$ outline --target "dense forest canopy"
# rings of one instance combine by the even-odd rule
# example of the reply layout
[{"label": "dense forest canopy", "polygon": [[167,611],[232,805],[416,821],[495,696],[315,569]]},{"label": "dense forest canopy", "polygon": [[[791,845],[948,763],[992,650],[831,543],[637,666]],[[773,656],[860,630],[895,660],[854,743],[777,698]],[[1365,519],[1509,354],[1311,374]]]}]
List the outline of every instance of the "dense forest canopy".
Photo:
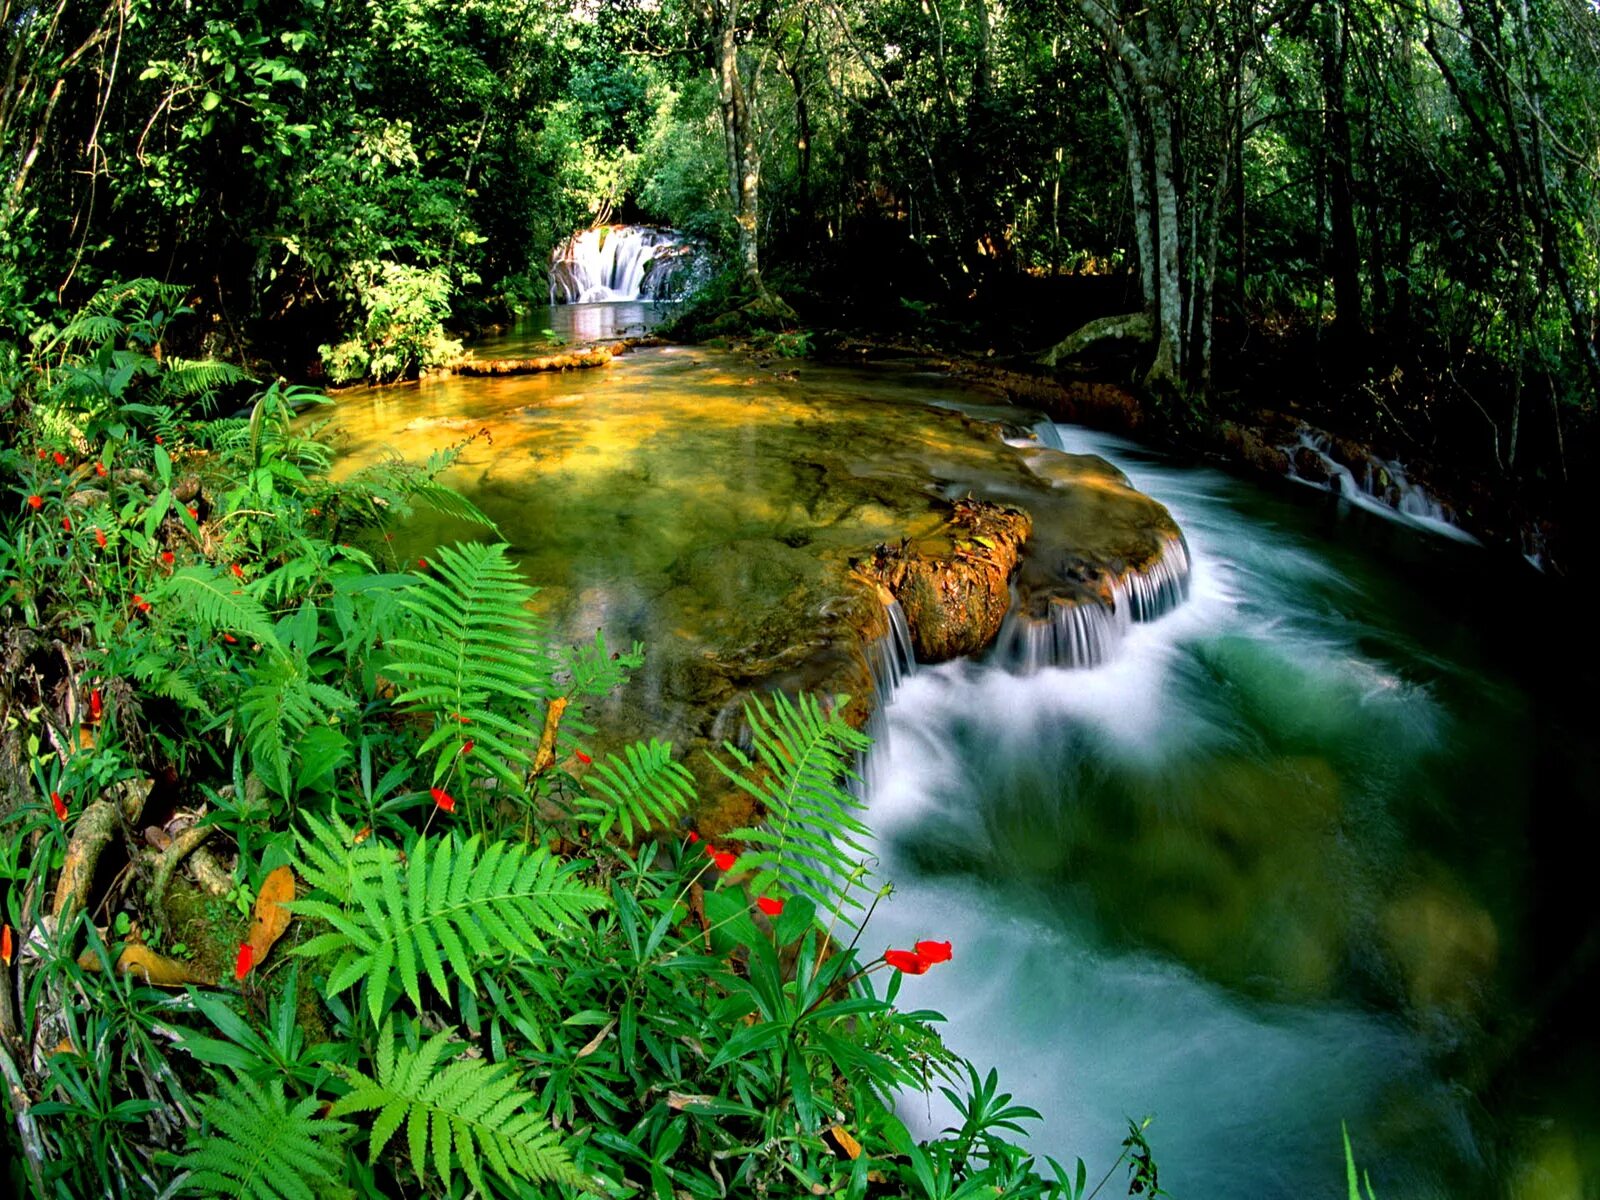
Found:
[{"label": "dense forest canopy", "polygon": [[[7,3],[0,16],[8,83],[0,116],[7,319],[18,328],[46,318],[108,277],[149,274],[192,288],[211,349],[304,374],[321,344],[353,374],[397,375],[431,360],[446,327],[470,331],[508,301],[541,298],[548,251],[573,228],[623,217],[670,223],[717,240],[748,278],[825,301],[864,290],[909,304],[988,302],[1062,273],[1121,279],[1128,294],[1096,293],[1100,311],[1141,309],[1151,316],[1151,382],[1197,395],[1230,378],[1233,355],[1274,338],[1370,412],[1420,402],[1439,409],[1473,458],[1503,472],[1562,473],[1566,438],[1600,393],[1596,327],[1600,206],[1600,11],[1588,0],[1305,0],[1259,2],[714,0],[564,4],[524,0],[353,0]],[[369,347],[391,321],[411,335],[374,359]]]}]

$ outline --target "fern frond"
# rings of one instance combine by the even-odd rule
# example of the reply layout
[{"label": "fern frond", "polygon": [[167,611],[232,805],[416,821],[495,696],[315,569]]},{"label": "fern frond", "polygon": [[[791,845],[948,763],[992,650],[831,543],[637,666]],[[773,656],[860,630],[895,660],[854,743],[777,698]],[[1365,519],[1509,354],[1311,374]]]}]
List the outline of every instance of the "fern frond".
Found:
[{"label": "fern frond", "polygon": [[182,672],[179,665],[156,653],[144,653],[132,662],[131,670],[135,678],[151,694],[170,699],[187,708],[199,710],[206,706],[196,683]]},{"label": "fern frond", "polygon": [[312,1096],[290,1107],[281,1080],[262,1085],[242,1076],[236,1082],[220,1084],[216,1095],[201,1102],[201,1110],[210,1133],[201,1141],[176,1163],[192,1173],[181,1183],[180,1192],[261,1200],[310,1200],[334,1194],[349,1194],[342,1185],[343,1141],[351,1127],[347,1122],[315,1116],[322,1102]]},{"label": "fern frond", "polygon": [[351,904],[358,879],[371,883],[379,877],[379,861],[393,853],[381,843],[357,840],[357,831],[332,813],[326,823],[308,814],[303,816],[312,836],[296,835],[300,854],[295,863],[298,873],[312,891],[319,891],[330,897],[335,905],[342,907]]},{"label": "fern frond", "polygon": [[[450,995],[445,966],[475,995],[477,964],[498,953],[525,956],[539,950],[542,940],[605,905],[603,894],[577,880],[576,867],[559,863],[544,847],[532,848],[496,840],[485,847],[477,835],[461,842],[450,836],[418,840],[404,859],[393,849],[378,852],[375,874],[348,871],[349,897],[343,904],[302,900],[291,906],[294,912],[325,919],[333,928],[296,948],[297,955],[334,955],[326,988],[335,995],[363,981],[373,1021],[381,1017],[390,980],[397,974],[401,988],[416,1007],[421,1007],[420,979],[425,975],[442,997]],[[298,837],[303,858],[310,858],[305,837]]]},{"label": "fern frond", "polygon": [[326,726],[331,715],[354,708],[355,702],[342,692],[312,679],[305,656],[286,653],[268,657],[258,670],[253,682],[239,700],[238,710],[243,719],[246,742],[260,777],[282,795],[289,796],[294,788],[289,769],[291,757],[306,731],[314,726]]},{"label": "fern frond", "polygon": [[201,564],[178,569],[151,594],[156,601],[170,600],[206,634],[221,632],[237,633],[274,650],[280,649],[271,619],[260,602],[228,576]]},{"label": "fern frond", "polygon": [[453,1153],[478,1192],[487,1192],[483,1171],[484,1162],[505,1179],[582,1186],[583,1181],[559,1137],[542,1114],[530,1110],[534,1099],[508,1065],[457,1057],[445,1062],[446,1053],[466,1048],[443,1030],[416,1050],[396,1045],[393,1021],[381,1032],[375,1062],[376,1079],[350,1070],[351,1092],[332,1104],[332,1116],[377,1111],[369,1142],[369,1161],[374,1162],[404,1123],[411,1160],[420,1182],[431,1163],[448,1191]]},{"label": "fern frond", "polygon": [[456,490],[425,476],[404,482],[401,491],[407,496],[444,515],[480,525],[499,535],[499,529],[493,520],[468,498]]},{"label": "fern frond", "polygon": [[467,739],[474,740],[477,757],[513,788],[521,786],[521,769],[529,763],[527,711],[541,698],[539,685],[549,678],[547,652],[539,636],[542,624],[526,607],[536,590],[524,583],[507,557],[505,545],[466,544],[441,547],[429,557],[436,574],[421,574],[400,600],[417,622],[419,637],[394,639],[390,644],[396,658],[385,669],[405,687],[395,703],[432,714],[436,727],[420,749],[423,754],[437,751],[433,776],[435,783],[449,769]]},{"label": "fern frond", "polygon": [[739,864],[755,873],[748,885],[752,894],[763,894],[776,881],[813,899],[821,910],[859,906],[846,885],[866,852],[858,838],[868,831],[858,815],[864,805],[846,789],[855,778],[853,758],[870,746],[870,738],[850,727],[841,716],[847,698],[841,696],[828,713],[814,696],[803,695],[794,703],[779,693],[769,708],[757,697],[744,709],[752,736],[752,757],[731,743],[724,744],[737,770],[713,758],[718,770],[755,799],[767,818],[764,826],[736,829],[727,836],[748,843]]},{"label": "fern frond", "polygon": [[58,336],[60,342],[68,347],[99,345],[123,336],[128,330],[127,324],[115,316],[92,313],[82,313],[68,323]]},{"label": "fern frond", "polygon": [[671,824],[695,801],[694,776],[684,765],[671,759],[672,745],[652,739],[647,743],[636,743],[626,746],[623,758],[611,753],[595,764],[584,780],[585,787],[598,795],[585,795],[578,800],[580,819],[594,823],[596,836],[603,837],[616,825],[625,841],[633,841],[635,827],[641,834],[654,827]]},{"label": "fern frond", "polygon": [[253,381],[253,377],[234,364],[213,360],[187,360],[169,357],[157,391],[158,397],[164,400],[187,400],[199,397],[209,399],[219,388]]}]

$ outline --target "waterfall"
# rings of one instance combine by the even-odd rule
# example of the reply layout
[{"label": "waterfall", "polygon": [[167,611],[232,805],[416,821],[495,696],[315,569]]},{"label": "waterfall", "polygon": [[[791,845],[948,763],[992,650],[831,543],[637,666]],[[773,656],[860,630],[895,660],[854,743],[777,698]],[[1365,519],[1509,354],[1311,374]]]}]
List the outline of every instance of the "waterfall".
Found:
[{"label": "waterfall", "polygon": [[1407,522],[1463,541],[1476,542],[1475,538],[1457,525],[1449,508],[1420,484],[1409,480],[1401,463],[1366,454],[1359,473],[1333,456],[1331,440],[1323,433],[1304,426],[1299,429],[1297,445],[1289,455],[1290,479],[1337,493],[1344,499],[1381,515],[1392,517],[1397,514]]},{"label": "waterfall", "polygon": [[644,226],[613,225],[576,231],[553,250],[549,267],[551,304],[587,303],[617,301],[668,301],[684,298],[697,283],[706,257],[701,246],[673,230]]},{"label": "waterfall", "polygon": [[1031,674],[1045,668],[1092,668],[1108,663],[1131,624],[1152,622],[1172,611],[1188,598],[1191,563],[1187,546],[1181,536],[1168,539],[1158,559],[1143,570],[1131,571],[1111,583],[1109,601],[1090,594],[1047,594],[1015,606],[1005,621],[992,652],[996,660],[1017,674]]}]

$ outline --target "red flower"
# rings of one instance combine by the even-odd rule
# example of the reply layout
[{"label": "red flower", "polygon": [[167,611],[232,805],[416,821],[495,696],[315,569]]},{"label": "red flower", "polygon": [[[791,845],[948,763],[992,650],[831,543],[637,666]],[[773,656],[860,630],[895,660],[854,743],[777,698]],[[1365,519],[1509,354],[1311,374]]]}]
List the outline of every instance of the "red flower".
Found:
[{"label": "red flower", "polygon": [[97,461],[95,464],[96,476],[104,478],[107,474],[107,468],[103,462]]},{"label": "red flower", "polygon": [[154,438],[155,444],[159,445],[163,445],[164,443],[163,437],[157,433]]},{"label": "red flower", "polygon": [[884,952],[884,961],[892,967],[906,974],[919,975],[925,973],[931,964],[919,956],[916,952],[890,949]]},{"label": "red flower", "polygon": [[187,506],[186,511],[190,518],[197,521],[198,519],[198,511],[196,507],[192,506]]},{"label": "red flower", "polygon": [[132,606],[136,612],[148,612],[152,605],[139,594],[134,594],[132,598]]},{"label": "red flower", "polygon": [[765,914],[771,917],[780,916],[784,908],[785,901],[780,898],[761,897],[757,901],[757,907]]},{"label": "red flower", "polygon": [[717,869],[724,871],[731,870],[737,860],[737,855],[731,852],[716,850],[708,846],[708,850]]},{"label": "red flower", "polygon": [[471,739],[467,739],[461,746],[458,751],[458,756],[469,754],[474,750],[475,742]]},{"label": "red flower", "polygon": [[70,533],[72,528],[70,518],[64,516],[62,519],[62,526],[63,530]]},{"label": "red flower", "polygon": [[44,460],[47,456],[47,451],[42,447],[37,450],[37,456],[40,461]]},{"label": "red flower", "polygon": [[239,948],[235,968],[235,975],[236,981],[243,981],[250,972],[254,964],[254,950],[250,942],[241,942]]},{"label": "red flower", "polygon": [[700,835],[695,831],[691,830],[686,837],[689,844],[694,844],[700,842]]},{"label": "red flower", "polygon": [[311,507],[309,510],[309,514],[314,517],[321,516],[321,510],[317,507]]},{"label": "red flower", "polygon": [[107,540],[105,535],[102,530],[96,527],[94,531],[96,543],[98,547],[105,548],[107,544]]},{"label": "red flower", "polygon": [[580,750],[576,750],[574,754],[580,763],[587,765],[592,763],[592,757]]},{"label": "red flower", "polygon": [[58,791],[50,791],[50,797],[55,814],[60,821],[65,822],[68,818],[68,809],[66,804],[60,795]]},{"label": "red flower", "polygon": [[235,636],[230,633],[225,632],[223,635],[224,641],[228,644],[236,644],[237,640]]},{"label": "red flower", "polygon": [[160,560],[164,566],[171,566],[175,560],[173,552],[169,551],[163,551],[160,556]]},{"label": "red flower", "polygon": [[43,500],[41,496],[37,494],[32,494],[27,499],[28,505],[36,511],[42,508]]},{"label": "red flower", "polygon": [[952,956],[952,946],[950,942],[920,941],[915,944],[915,954],[925,962],[930,965],[949,961]]},{"label": "red flower", "polygon": [[425,557],[419,557],[417,560],[417,565],[420,570],[428,570],[428,563]]},{"label": "red flower", "polygon": [[8,967],[13,962],[13,937],[12,930],[8,923],[0,929],[0,960]]},{"label": "red flower", "polygon": [[456,800],[443,789],[433,786],[430,790],[431,795],[438,807],[448,813],[453,812],[456,806]]},{"label": "red flower", "polygon": [[66,456],[62,453],[58,451],[52,455],[55,464],[59,467],[65,466],[67,462]]},{"label": "red flower", "polygon": [[230,566],[230,570],[233,575],[240,579],[244,579],[244,573],[241,567],[238,563],[232,563]]},{"label": "red flower", "polygon": [[101,722],[103,711],[103,701],[101,689],[96,688],[91,690],[89,704],[91,722],[96,723]]}]

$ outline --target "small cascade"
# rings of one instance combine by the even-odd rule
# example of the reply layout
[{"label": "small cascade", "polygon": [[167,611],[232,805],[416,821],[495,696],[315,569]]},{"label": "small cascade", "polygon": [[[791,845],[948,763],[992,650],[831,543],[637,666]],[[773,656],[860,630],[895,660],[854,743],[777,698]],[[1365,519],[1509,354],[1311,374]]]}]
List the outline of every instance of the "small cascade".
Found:
[{"label": "small cascade", "polygon": [[[873,680],[874,696],[864,732],[872,739],[874,745],[886,745],[889,736],[888,707],[896,691],[915,671],[915,657],[909,623],[904,610],[897,599],[889,597],[886,602],[887,631],[867,646],[866,653]],[[881,754],[874,758],[870,750],[858,756],[856,763],[857,780],[852,786],[858,796],[864,798],[870,787],[873,764],[883,759]]]},{"label": "small cascade", "polygon": [[1419,484],[1409,479],[1401,463],[1366,454],[1357,471],[1334,456],[1330,437],[1303,425],[1298,431],[1297,442],[1289,455],[1290,477],[1299,482],[1332,491],[1349,501],[1385,516],[1399,515],[1412,523],[1463,541],[1476,542],[1475,538],[1457,526],[1450,508]]},{"label": "small cascade", "polygon": [[1151,623],[1175,609],[1188,598],[1191,564],[1187,546],[1180,536],[1168,540],[1160,557],[1145,570],[1130,572],[1110,585],[1110,601],[1080,591],[1036,597],[1009,613],[991,653],[998,661],[1017,674],[1031,674],[1050,667],[1067,669],[1094,668],[1109,662],[1132,623]]},{"label": "small cascade", "polygon": [[552,251],[550,270],[550,296],[552,304],[589,303],[619,301],[669,301],[683,298],[691,292],[704,268],[704,248],[673,230],[644,226],[614,225],[576,231]]}]

